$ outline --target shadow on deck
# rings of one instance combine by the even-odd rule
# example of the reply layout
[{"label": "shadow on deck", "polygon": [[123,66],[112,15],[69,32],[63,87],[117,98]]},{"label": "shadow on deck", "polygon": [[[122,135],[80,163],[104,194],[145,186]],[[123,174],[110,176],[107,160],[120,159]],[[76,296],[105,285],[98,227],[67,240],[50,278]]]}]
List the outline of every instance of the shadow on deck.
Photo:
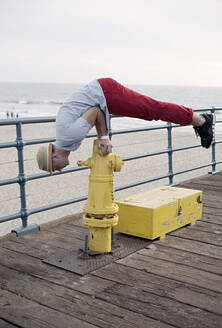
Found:
[{"label": "shadow on deck", "polygon": [[94,271],[82,277],[74,273],[45,264],[41,261],[53,254],[57,254],[74,247],[82,247],[87,228],[83,227],[79,219],[80,215],[68,218],[56,225],[48,224],[43,225],[41,231],[34,234],[2,241],[0,248],[0,327],[58,328],[129,327],[136,327],[167,328],[171,327],[188,328],[222,327],[222,194],[222,173],[213,176],[209,175],[184,182],[181,187],[203,190],[203,218],[193,226],[188,226],[168,234],[163,241],[156,240],[145,248]]}]

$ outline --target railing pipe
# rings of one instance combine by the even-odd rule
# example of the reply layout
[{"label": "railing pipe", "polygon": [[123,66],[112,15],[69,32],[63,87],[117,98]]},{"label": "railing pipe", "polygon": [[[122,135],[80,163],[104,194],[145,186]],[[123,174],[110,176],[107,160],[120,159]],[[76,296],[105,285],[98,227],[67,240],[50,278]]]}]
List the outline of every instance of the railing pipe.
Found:
[{"label": "railing pipe", "polygon": [[[47,138],[27,140],[22,139],[22,124],[44,123],[55,122],[55,116],[52,117],[38,117],[0,120],[0,126],[15,125],[17,137],[15,141],[0,143],[0,149],[16,147],[18,155],[18,177],[2,180],[0,182],[0,186],[3,186],[18,183],[20,187],[20,193],[21,211],[10,215],[5,216],[0,218],[0,223],[6,222],[20,218],[22,219],[22,227],[14,230],[18,234],[23,234],[38,230],[38,225],[28,225],[28,217],[31,215],[48,210],[76,203],[87,199],[86,195],[81,197],[63,201],[28,210],[26,203],[26,182],[29,181],[47,177],[51,174],[45,172],[45,173],[34,174],[27,176],[25,175],[24,166],[23,150],[25,146],[33,145],[51,142],[55,141],[55,138]],[[163,175],[121,186],[118,186],[114,191],[118,191],[167,178],[169,179],[169,184],[173,186],[173,177],[175,176],[211,166],[212,170],[212,174],[216,174],[216,165],[221,164],[222,160],[216,161],[216,144],[222,143],[222,140],[214,140],[212,146],[212,158],[211,162],[184,170],[173,172],[173,152],[183,151],[189,149],[199,148],[201,145],[195,145],[183,147],[175,148],[172,147],[172,129],[180,127],[181,126],[170,123],[164,125],[148,126],[144,128],[120,130],[113,131],[110,127],[108,132],[109,136],[129,133],[167,129],[168,135],[168,148],[163,150],[127,157],[122,160],[128,161],[165,154],[168,154],[168,174]],[[85,167],[73,167],[59,172],[54,172],[54,175],[65,174],[82,170],[89,168]],[[212,107],[210,110],[214,115],[216,110],[222,110],[222,108],[216,108]],[[202,112],[209,111],[208,109],[200,109],[195,112]],[[87,138],[95,137],[96,133],[87,135]],[[217,120],[217,123],[222,123],[222,120]]]},{"label": "railing pipe", "polygon": [[2,217],[0,219],[0,223],[8,222],[16,219],[21,218],[21,212],[18,212],[16,213]]},{"label": "railing pipe", "polygon": [[140,186],[140,185],[152,182],[166,178],[170,177],[169,176],[169,174],[164,175],[159,176],[149,179],[148,179],[134,183],[121,186],[115,188],[115,191],[119,191],[127,189],[133,187]]},{"label": "railing pipe", "polygon": [[[199,166],[193,167],[189,169],[178,171],[174,172],[175,177],[177,175],[178,175],[186,173],[200,169],[208,167],[212,165],[212,161],[211,163],[204,164]],[[217,162],[220,163],[222,162],[222,161]]]},{"label": "railing pipe", "polygon": [[0,182],[0,186],[8,185],[16,183],[19,183],[19,177],[17,177],[15,178],[8,179],[2,180]]},{"label": "railing pipe", "polygon": [[55,203],[40,207],[32,209],[29,211],[29,215],[31,215],[48,210],[53,209],[64,206],[70,205],[78,202],[83,201],[87,199],[87,197],[86,195],[79,198],[75,198],[68,200],[63,201]]},{"label": "railing pipe", "polygon": [[7,119],[8,120],[2,119],[0,121],[0,126],[16,125],[19,123],[24,124],[41,123],[47,123],[54,122],[56,118],[55,116],[48,116],[46,117],[39,117],[23,118],[19,118],[15,119],[11,118]]}]

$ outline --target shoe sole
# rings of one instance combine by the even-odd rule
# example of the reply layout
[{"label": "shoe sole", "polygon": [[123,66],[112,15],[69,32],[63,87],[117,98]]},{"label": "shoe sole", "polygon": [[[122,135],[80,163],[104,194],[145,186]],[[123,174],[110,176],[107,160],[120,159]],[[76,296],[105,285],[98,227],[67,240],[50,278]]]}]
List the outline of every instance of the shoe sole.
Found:
[{"label": "shoe sole", "polygon": [[216,142],[215,141],[215,131],[216,117],[216,113],[213,113],[212,116],[212,132],[213,134],[211,143],[209,147],[208,147],[209,149],[211,145],[212,147],[212,143]]},{"label": "shoe sole", "polygon": [[216,117],[216,113],[213,113],[212,116],[212,124],[211,122],[212,126],[212,138],[209,146],[207,147],[205,143],[202,143],[202,140],[201,143],[202,147],[207,148],[205,149],[209,149],[212,145],[212,144],[215,140],[215,131]]}]

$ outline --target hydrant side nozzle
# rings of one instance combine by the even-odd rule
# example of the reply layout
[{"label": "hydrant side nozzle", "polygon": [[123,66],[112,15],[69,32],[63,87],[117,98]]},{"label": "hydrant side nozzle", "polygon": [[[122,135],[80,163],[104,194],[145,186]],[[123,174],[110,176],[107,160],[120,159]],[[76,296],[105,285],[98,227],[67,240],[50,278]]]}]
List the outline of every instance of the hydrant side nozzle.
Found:
[{"label": "hydrant side nozzle", "polygon": [[114,155],[115,157],[114,172],[120,172],[122,167],[124,164],[124,162],[122,161],[120,156],[118,155]]},{"label": "hydrant side nozzle", "polygon": [[79,166],[84,166],[84,165],[88,167],[88,168],[92,168],[93,164],[93,159],[91,158],[87,159],[89,160],[83,161],[78,161],[77,164]]},{"label": "hydrant side nozzle", "polygon": [[113,170],[113,172],[120,172],[122,167],[124,164],[124,162],[122,161],[120,156],[118,155],[111,154],[110,156],[110,160],[109,160],[108,164],[111,170]]}]

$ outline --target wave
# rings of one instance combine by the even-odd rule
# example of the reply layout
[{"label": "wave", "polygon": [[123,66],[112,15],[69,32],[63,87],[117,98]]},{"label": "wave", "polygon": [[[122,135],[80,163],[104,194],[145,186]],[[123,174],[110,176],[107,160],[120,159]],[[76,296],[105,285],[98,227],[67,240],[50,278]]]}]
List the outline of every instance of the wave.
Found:
[{"label": "wave", "polygon": [[25,105],[36,104],[43,105],[41,104],[48,105],[62,105],[63,103],[63,101],[51,100],[32,100],[23,99],[19,100],[5,100],[1,101],[4,103],[13,104],[21,104]]}]

